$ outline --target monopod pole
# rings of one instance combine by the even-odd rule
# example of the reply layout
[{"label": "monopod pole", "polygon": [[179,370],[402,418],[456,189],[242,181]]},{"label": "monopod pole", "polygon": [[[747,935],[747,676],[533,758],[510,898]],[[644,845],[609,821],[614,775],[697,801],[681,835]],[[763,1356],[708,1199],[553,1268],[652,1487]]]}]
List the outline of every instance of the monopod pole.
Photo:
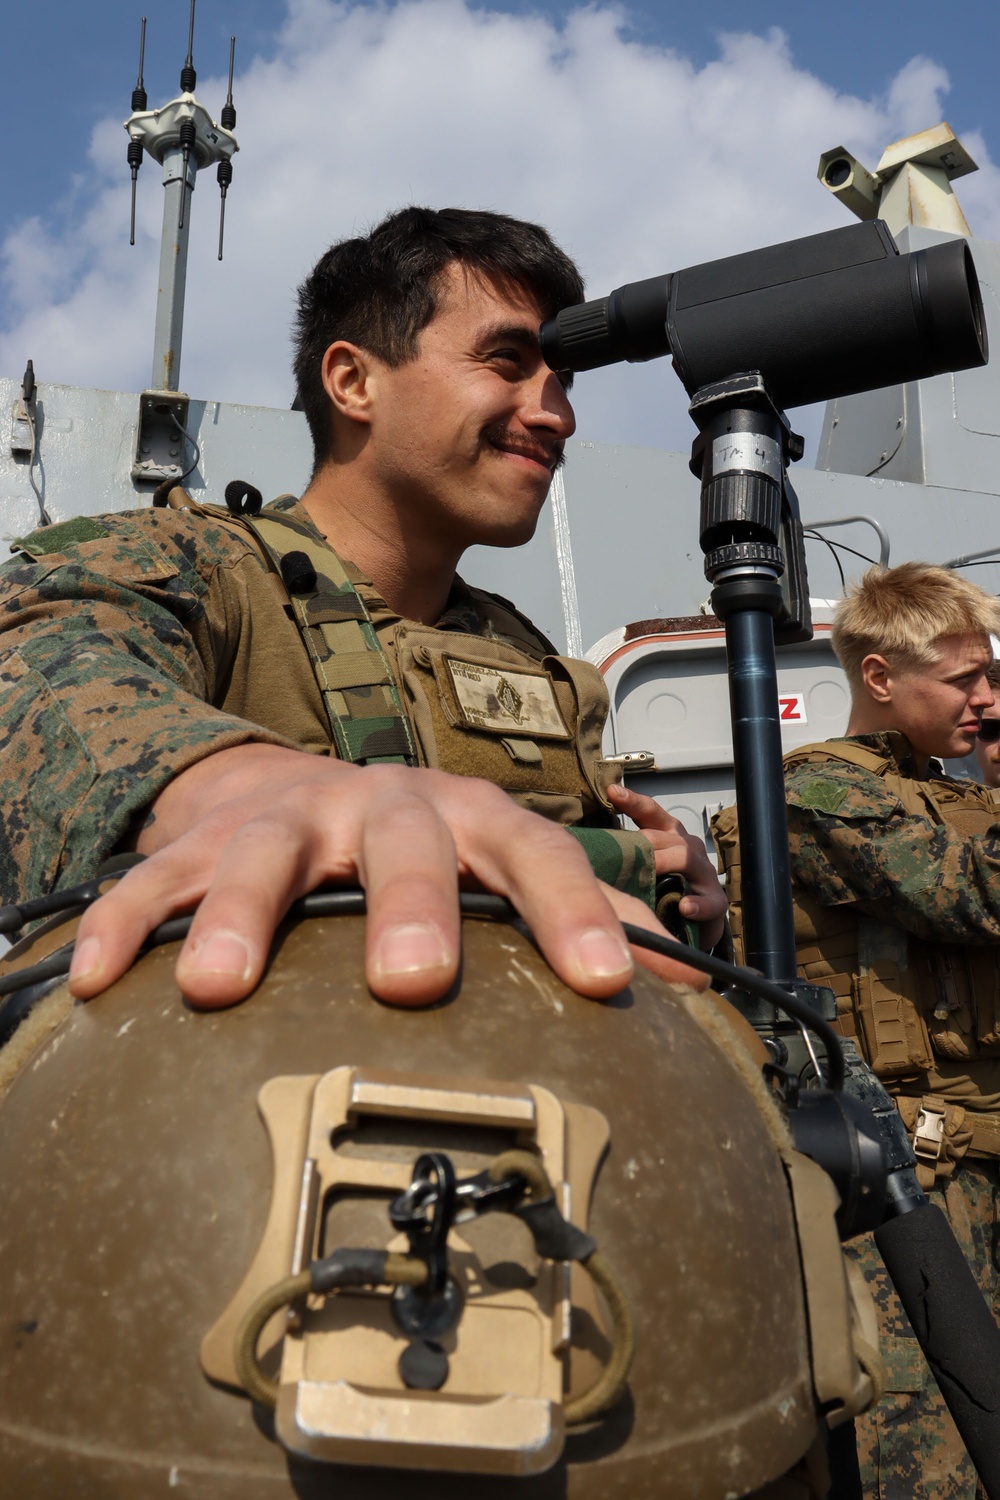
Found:
[{"label": "monopod pole", "polygon": [[[742,873],[745,961],[784,987],[803,993],[835,1020],[833,995],[798,982],[775,660],[775,625],[788,611],[780,580],[786,565],[780,544],[788,457],[802,450],[759,374],[750,372],[701,388],[692,400],[691,412],[700,429],[690,465],[702,482],[701,537],[714,612],[725,623]],[[894,1285],[990,1500],[1000,1500],[1000,1332],[944,1216],[917,1184],[912,1148],[893,1103],[867,1066],[856,1058],[848,1076],[852,1094],[870,1107],[881,1138],[887,1182],[886,1219],[874,1234]],[[843,1441],[830,1451],[837,1500],[859,1493],[857,1467]],[[764,1032],[779,1062],[788,1054],[775,1034],[776,1007],[766,1016],[755,1001],[747,1010],[748,1018]],[[801,601],[802,620],[808,621],[808,599]],[[793,1138],[797,1111],[790,1109]],[[804,567],[795,567],[804,587]]]}]

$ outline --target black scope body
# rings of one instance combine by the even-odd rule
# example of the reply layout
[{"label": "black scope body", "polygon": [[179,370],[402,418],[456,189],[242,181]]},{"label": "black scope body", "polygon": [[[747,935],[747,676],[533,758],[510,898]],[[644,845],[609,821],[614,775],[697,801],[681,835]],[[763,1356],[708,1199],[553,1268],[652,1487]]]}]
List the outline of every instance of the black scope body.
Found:
[{"label": "black scope body", "polygon": [[557,371],[583,371],[622,361],[639,362],[669,354],[688,393],[740,371],[760,371],[779,407],[793,407],[987,363],[988,352],[985,322],[977,275],[968,242],[957,238],[901,255],[884,221],[874,220],[740,254],[619,287],[606,297],[567,308],[541,326],[539,337],[545,363]]}]

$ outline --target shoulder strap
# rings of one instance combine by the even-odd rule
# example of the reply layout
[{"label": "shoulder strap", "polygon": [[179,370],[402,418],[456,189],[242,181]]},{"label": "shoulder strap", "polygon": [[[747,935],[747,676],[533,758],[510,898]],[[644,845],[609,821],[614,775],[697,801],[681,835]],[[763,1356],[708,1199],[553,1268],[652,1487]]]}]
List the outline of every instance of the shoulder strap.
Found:
[{"label": "shoulder strap", "polygon": [[883,776],[891,762],[887,756],[843,740],[822,741],[795,748],[782,758],[786,773],[803,764],[834,760],[840,761],[868,771],[877,776]]},{"label": "shoulder strap", "polygon": [[287,515],[269,509],[239,520],[254,533],[283,582],[282,559],[293,553],[304,554],[311,567],[301,570],[306,588],[288,589],[288,596],[299,631],[308,650],[340,758],[362,764],[416,764],[417,759],[408,722],[393,675],[365,605],[336,552],[317,535]]},{"label": "shoulder strap", "polygon": [[939,823],[947,821],[934,796],[933,786],[899,774],[892,759],[888,756],[844,740],[833,740],[800,747],[783,757],[786,773],[806,764],[820,765],[831,761],[844,763],[862,769],[879,778],[888,792],[899,800],[909,814],[928,818]]},{"label": "shoulder strap", "polygon": [[538,627],[510,601],[501,595],[466,584],[481,613],[491,621],[494,629],[532,651],[538,651],[543,655],[559,655],[558,649]]}]

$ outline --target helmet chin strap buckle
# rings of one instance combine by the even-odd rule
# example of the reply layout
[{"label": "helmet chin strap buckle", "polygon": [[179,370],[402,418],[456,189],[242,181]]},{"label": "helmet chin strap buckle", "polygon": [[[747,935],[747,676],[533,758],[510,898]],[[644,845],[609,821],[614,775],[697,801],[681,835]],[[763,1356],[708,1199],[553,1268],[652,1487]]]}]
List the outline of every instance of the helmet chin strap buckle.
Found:
[{"label": "helmet chin strap buckle", "polygon": [[[289,1451],[336,1463],[516,1475],[542,1472],[556,1462],[564,1446],[567,1409],[594,1386],[595,1361],[587,1349],[570,1358],[571,1308],[614,1347],[617,1332],[582,1260],[595,1249],[584,1220],[610,1132],[602,1114],[586,1106],[565,1103],[540,1086],[342,1066],[322,1076],[271,1078],[257,1102],[271,1141],[274,1173],[270,1211],[256,1255],[236,1295],[202,1341],[201,1364],[207,1376],[275,1407],[274,1433]],[[546,1240],[553,1218],[563,1229]]]}]

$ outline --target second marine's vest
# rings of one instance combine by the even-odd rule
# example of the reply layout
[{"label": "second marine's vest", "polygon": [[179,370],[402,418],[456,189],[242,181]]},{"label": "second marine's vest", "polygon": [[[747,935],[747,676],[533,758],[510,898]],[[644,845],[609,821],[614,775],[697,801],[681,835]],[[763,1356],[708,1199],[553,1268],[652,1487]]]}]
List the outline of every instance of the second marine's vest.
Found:
[{"label": "second marine's vest", "polygon": [[[793,883],[796,950],[800,976],[835,991],[839,1031],[854,1037],[873,1070],[897,1092],[908,1093],[907,1081],[918,1082],[942,1059],[975,1070],[975,1060],[1000,1056],[1000,945],[975,947],[924,942],[895,924],[878,921],[852,905],[822,906]],[[891,758],[846,740],[803,746],[784,758],[786,772],[805,764],[846,763],[878,776],[909,813],[948,825],[967,837],[984,834],[1000,817],[1000,797],[985,787],[944,777],[921,782],[898,774]],[[735,806],[717,814],[712,827],[726,881],[737,962],[743,960],[739,842]]]}]

